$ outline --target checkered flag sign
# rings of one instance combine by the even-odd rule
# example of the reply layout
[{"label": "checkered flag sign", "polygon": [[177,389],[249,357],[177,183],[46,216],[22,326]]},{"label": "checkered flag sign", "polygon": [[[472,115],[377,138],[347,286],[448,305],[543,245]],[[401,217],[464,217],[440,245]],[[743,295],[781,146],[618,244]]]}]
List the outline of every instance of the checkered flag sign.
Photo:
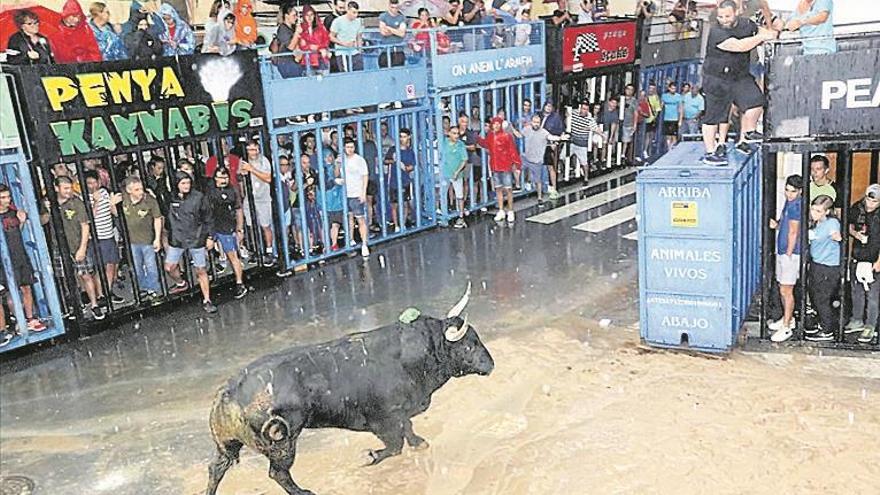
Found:
[{"label": "checkered flag sign", "polygon": [[580,34],[577,36],[573,50],[573,60],[579,63],[581,54],[594,53],[599,51],[599,43],[596,34],[588,32]]}]

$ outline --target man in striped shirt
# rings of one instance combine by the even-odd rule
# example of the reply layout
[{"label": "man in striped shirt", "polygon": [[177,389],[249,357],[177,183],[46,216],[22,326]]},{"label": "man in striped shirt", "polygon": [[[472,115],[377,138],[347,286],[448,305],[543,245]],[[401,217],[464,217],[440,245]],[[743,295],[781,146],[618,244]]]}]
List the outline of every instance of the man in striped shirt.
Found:
[{"label": "man in striped shirt", "polygon": [[605,135],[601,131],[595,119],[590,113],[590,106],[588,101],[584,100],[580,104],[577,112],[572,115],[571,122],[570,141],[571,151],[577,159],[578,164],[582,167],[584,183],[588,183],[589,171],[589,152],[591,149],[590,141],[595,133],[605,139]]},{"label": "man in striped shirt", "polygon": [[[96,230],[97,246],[97,253],[99,257],[95,263],[103,264],[109,296],[113,304],[121,304],[125,302],[124,298],[116,295],[113,291],[113,286],[116,280],[118,266],[120,259],[116,238],[116,231],[114,219],[117,214],[116,204],[121,200],[121,195],[114,193],[115,198],[111,198],[111,194],[102,186],[97,171],[88,170],[84,173]],[[100,299],[103,289],[99,282],[95,288]]]}]

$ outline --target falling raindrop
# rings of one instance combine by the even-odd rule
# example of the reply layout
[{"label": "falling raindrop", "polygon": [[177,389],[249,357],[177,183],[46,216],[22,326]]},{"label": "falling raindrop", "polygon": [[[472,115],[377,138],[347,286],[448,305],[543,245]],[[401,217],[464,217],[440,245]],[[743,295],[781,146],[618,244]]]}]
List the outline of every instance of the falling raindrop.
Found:
[{"label": "falling raindrop", "polygon": [[367,314],[367,310],[364,308],[362,308],[361,313],[362,315],[366,315]]},{"label": "falling raindrop", "polygon": [[866,400],[867,398],[867,390],[863,388],[861,391],[862,400]]},{"label": "falling raindrop", "polygon": [[616,272],[612,273],[611,277],[612,279],[616,279],[618,278],[618,274],[619,273]]},{"label": "falling raindrop", "polygon": [[481,283],[483,290],[486,290],[487,288],[487,283],[484,279]]},{"label": "falling raindrop", "polygon": [[854,414],[851,410],[848,414],[848,420],[850,425],[852,425],[854,422]]}]

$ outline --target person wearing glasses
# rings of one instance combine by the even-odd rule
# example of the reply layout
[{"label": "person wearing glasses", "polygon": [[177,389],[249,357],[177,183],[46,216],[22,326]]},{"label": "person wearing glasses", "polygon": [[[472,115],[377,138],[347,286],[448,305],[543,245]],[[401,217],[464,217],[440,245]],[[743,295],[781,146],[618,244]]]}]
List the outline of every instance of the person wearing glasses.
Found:
[{"label": "person wearing glasses", "polygon": [[9,37],[7,44],[7,63],[19,65],[55,64],[53,52],[48,38],[40,33],[40,20],[32,10],[23,9],[15,13],[13,19],[18,30]]}]

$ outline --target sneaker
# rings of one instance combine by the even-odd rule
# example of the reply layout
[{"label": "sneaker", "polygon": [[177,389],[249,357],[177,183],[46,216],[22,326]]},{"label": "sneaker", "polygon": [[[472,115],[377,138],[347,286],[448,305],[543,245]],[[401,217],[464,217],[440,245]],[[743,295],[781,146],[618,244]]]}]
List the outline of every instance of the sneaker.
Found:
[{"label": "sneaker", "polygon": [[816,342],[829,342],[834,340],[834,336],[831,332],[819,331],[818,332],[814,332],[805,336],[805,340]]},{"label": "sneaker", "polygon": [[813,335],[818,333],[822,333],[821,328],[818,326],[814,327],[806,328],[804,330],[805,335]]},{"label": "sneaker", "polygon": [[275,275],[280,278],[286,278],[292,275],[294,270],[290,269],[280,269],[276,271]]},{"label": "sneaker", "polygon": [[395,101],[393,105],[395,109],[402,109],[403,107],[403,105],[401,101]]},{"label": "sneaker", "polygon": [[0,331],[0,348],[7,346],[10,342],[14,339],[15,335],[11,333],[6,331],[2,331],[1,333]]},{"label": "sneaker", "polygon": [[42,321],[37,318],[32,318],[27,321],[27,327],[29,331],[36,332],[40,332],[45,331],[47,327],[42,322]]},{"label": "sneaker", "polygon": [[368,244],[362,244],[361,249],[361,256],[364,258],[368,258],[370,255],[370,251],[367,245]]},{"label": "sneaker", "polygon": [[750,154],[752,150],[751,145],[745,141],[741,141],[735,146],[735,150],[736,150],[744,154]]},{"label": "sneaker", "polygon": [[508,211],[507,214],[507,222],[511,224],[513,224],[515,221],[515,212],[513,211]]},{"label": "sneaker", "polygon": [[234,294],[234,298],[236,299],[240,299],[244,297],[248,292],[248,290],[246,286],[242,284],[236,284],[236,286]]},{"label": "sneaker", "polygon": [[722,166],[727,165],[728,161],[727,161],[726,157],[711,153],[707,153],[703,155],[702,161],[705,165],[716,166]]},{"label": "sneaker", "polygon": [[793,326],[789,326],[775,331],[771,337],[771,341],[777,343],[785,342],[790,339],[793,335]]},{"label": "sneaker", "polygon": [[117,295],[118,294],[113,293],[110,298],[112,303],[115,304],[122,304],[126,302],[125,298],[122,297]]},{"label": "sneaker", "polygon": [[715,150],[713,154],[718,155],[716,156],[726,157],[726,156],[728,152],[726,143],[722,142],[723,143],[718,143]]},{"label": "sneaker", "polygon": [[329,121],[331,117],[330,112],[325,112],[327,111],[321,113],[321,120],[324,121]]},{"label": "sneaker", "polygon": [[466,223],[462,218],[458,218],[455,222],[453,226],[454,228],[458,229],[462,229],[467,227]]},{"label": "sneaker", "polygon": [[95,320],[103,320],[106,316],[106,315],[102,307],[98,306],[95,306],[91,308],[91,310]]},{"label": "sneaker", "polygon": [[764,138],[763,134],[757,131],[752,131],[744,133],[742,140],[743,142],[751,144],[763,142]]},{"label": "sneaker", "polygon": [[847,324],[844,329],[845,334],[860,333],[863,329],[865,325],[863,321],[856,319],[852,319]]},{"label": "sneaker", "polygon": [[857,340],[861,343],[866,344],[870,344],[874,338],[875,331],[873,327],[869,327],[865,326]]},{"label": "sneaker", "polygon": [[188,286],[187,282],[186,281],[182,281],[177,283],[172,287],[170,288],[169,293],[172,294],[178,294],[187,290]]},{"label": "sneaker", "polygon": [[263,259],[262,264],[263,267],[271,267],[275,265],[276,261],[275,257],[270,254],[266,254]]},{"label": "sneaker", "polygon": [[503,210],[499,210],[494,217],[494,221],[496,222],[500,222],[504,221],[505,217],[505,213]]},{"label": "sneaker", "polygon": [[389,103],[381,103],[377,106],[379,110],[383,110],[388,108],[392,105]]},{"label": "sneaker", "polygon": [[218,308],[214,305],[213,305],[211,301],[204,301],[203,304],[203,309],[206,313],[211,314],[216,313]]},{"label": "sneaker", "polygon": [[769,329],[775,331],[783,328],[783,319],[778,319],[780,320],[773,321],[767,324],[768,328]]}]

